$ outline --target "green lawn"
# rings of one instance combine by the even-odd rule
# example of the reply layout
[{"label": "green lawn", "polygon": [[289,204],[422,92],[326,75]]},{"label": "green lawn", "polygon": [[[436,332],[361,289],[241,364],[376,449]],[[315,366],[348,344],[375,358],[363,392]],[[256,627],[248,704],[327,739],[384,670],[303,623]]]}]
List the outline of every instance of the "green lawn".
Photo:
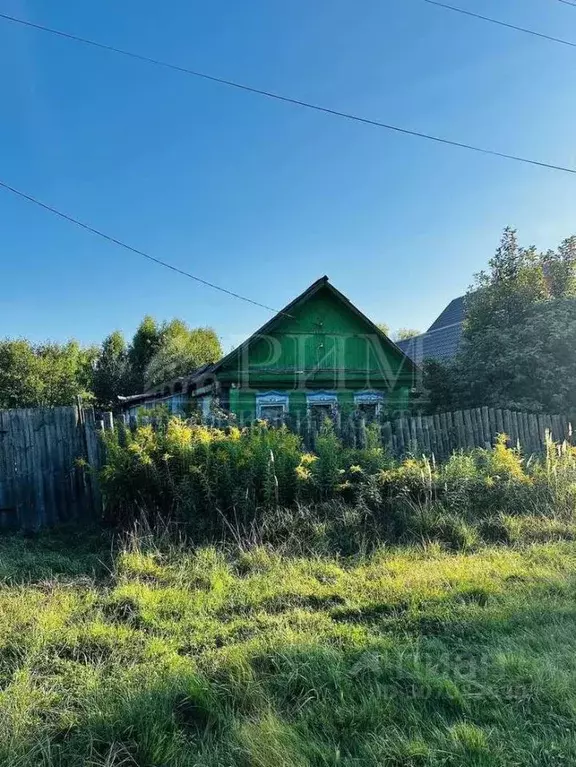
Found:
[{"label": "green lawn", "polygon": [[0,766],[5,767],[114,767],[268,767],[418,765],[576,765],[576,543],[545,543],[522,549],[488,548],[469,554],[450,554],[433,545],[427,549],[382,550],[365,559],[288,559],[259,549],[229,557],[213,549],[111,552],[109,541],[92,540],[0,538]]}]

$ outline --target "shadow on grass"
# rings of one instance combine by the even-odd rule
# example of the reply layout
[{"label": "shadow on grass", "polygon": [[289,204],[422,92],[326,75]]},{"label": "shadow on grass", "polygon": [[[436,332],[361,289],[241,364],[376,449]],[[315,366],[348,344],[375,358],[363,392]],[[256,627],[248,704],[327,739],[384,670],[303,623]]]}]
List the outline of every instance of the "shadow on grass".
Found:
[{"label": "shadow on grass", "polygon": [[35,535],[7,533],[0,535],[0,580],[10,584],[28,584],[55,579],[62,580],[84,578],[102,580],[109,576],[112,563],[112,534],[99,529],[87,530],[72,527],[58,532],[43,532]]},{"label": "shadow on grass", "polygon": [[[233,653],[210,658],[198,672],[196,665],[169,657],[152,662],[144,655],[130,664],[112,643],[109,657],[97,660],[90,686],[77,683],[83,671],[78,660],[66,655],[35,677],[35,683],[66,692],[55,710],[52,697],[32,696],[30,724],[16,750],[19,767],[75,767],[84,763],[102,767],[177,765],[181,767],[317,767],[394,765],[398,767],[521,764],[529,767],[576,764],[576,741],[568,735],[576,726],[576,662],[563,662],[576,654],[576,611],[545,600],[533,607],[514,598],[508,617],[516,632],[502,631],[491,624],[493,616],[486,609],[486,643],[466,642],[465,651],[456,652],[446,640],[452,627],[447,615],[445,636],[416,637],[400,633],[359,640],[352,636],[341,646],[332,645],[328,636],[299,644],[282,640],[271,645],[238,644]],[[50,757],[40,759],[39,747]],[[538,607],[541,619],[533,621]]]}]

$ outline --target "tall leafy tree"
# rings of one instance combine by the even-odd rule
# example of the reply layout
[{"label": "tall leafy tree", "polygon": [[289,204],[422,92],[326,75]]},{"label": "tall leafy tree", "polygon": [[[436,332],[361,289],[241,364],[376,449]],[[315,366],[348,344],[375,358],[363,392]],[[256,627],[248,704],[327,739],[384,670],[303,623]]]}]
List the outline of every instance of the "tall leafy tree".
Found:
[{"label": "tall leafy tree", "polygon": [[394,335],[396,341],[401,341],[408,340],[421,334],[421,331],[416,329],[410,328],[400,328]]},{"label": "tall leafy tree", "polygon": [[27,340],[21,339],[14,340],[6,339],[0,342],[0,408],[4,409],[35,406],[38,402],[41,385],[41,376],[33,346]]},{"label": "tall leafy tree", "polygon": [[163,333],[161,328],[153,317],[146,315],[141,322],[135,333],[128,351],[128,362],[130,369],[130,390],[124,393],[138,393],[144,391],[146,369],[161,346]]},{"label": "tall leafy tree", "polygon": [[375,324],[384,335],[389,336],[390,334],[390,327],[387,323],[383,322],[379,322]]},{"label": "tall leafy tree", "polygon": [[118,395],[124,394],[130,385],[130,371],[128,357],[128,349],[123,334],[119,331],[115,331],[103,341],[101,352],[95,366],[93,383],[96,402],[102,407],[114,409],[118,406]]},{"label": "tall leafy tree", "polygon": [[54,406],[74,404],[80,396],[85,403],[91,401],[92,377],[92,367],[96,356],[93,348],[83,349],[76,340],[64,344],[50,343],[34,345],[24,339],[0,341],[0,408]]},{"label": "tall leafy tree", "polygon": [[68,405],[76,402],[79,396],[85,404],[91,400],[92,377],[90,367],[92,354],[89,349],[83,349],[77,341],[73,340],[65,344],[49,343],[41,344],[35,348],[36,361],[41,381],[37,397],[37,404],[44,406]]},{"label": "tall leafy tree", "polygon": [[157,351],[148,364],[145,376],[146,387],[153,387],[164,382],[189,373],[203,364],[215,362],[222,357],[222,348],[216,332],[211,328],[196,328],[192,329],[184,322],[180,320],[173,320],[162,328],[160,345]]},{"label": "tall leafy tree", "polygon": [[534,247],[524,248],[519,245],[515,230],[506,229],[488,270],[479,274],[466,299],[466,317],[461,352],[450,364],[428,363],[425,367],[425,380],[433,410],[484,405],[555,412],[576,408],[576,389],[573,385],[576,375],[576,237],[565,240],[555,252],[539,253]]}]

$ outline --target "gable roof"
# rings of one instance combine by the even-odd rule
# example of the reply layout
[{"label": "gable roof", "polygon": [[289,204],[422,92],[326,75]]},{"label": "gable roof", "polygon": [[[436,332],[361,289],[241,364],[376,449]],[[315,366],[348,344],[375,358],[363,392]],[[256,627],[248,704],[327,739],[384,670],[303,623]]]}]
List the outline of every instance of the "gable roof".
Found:
[{"label": "gable roof", "polygon": [[248,346],[254,337],[272,332],[280,323],[284,317],[291,317],[290,312],[309,300],[321,290],[326,289],[330,292],[369,327],[372,332],[379,337],[384,344],[395,351],[403,358],[407,373],[413,374],[417,369],[413,359],[386,335],[343,294],[330,283],[327,276],[323,276],[312,284],[298,296],[256,331],[241,344],[216,363],[206,364],[184,376],[170,382],[165,382],[152,388],[144,393],[118,398],[124,405],[134,405],[140,402],[157,397],[160,401],[164,396],[156,394],[169,384],[178,382],[190,385],[202,385],[221,369],[225,365],[232,360]]},{"label": "gable roof", "polygon": [[329,282],[329,277],[325,275],[313,283],[242,343],[211,368],[210,373],[215,373],[239,354],[249,345],[254,337],[270,333],[279,325],[284,317],[291,317],[290,312],[299,307],[309,300],[321,290],[325,289],[330,292],[362,321],[367,324],[372,332],[377,335],[384,344],[401,355],[408,364],[408,372],[415,372],[416,366],[411,357],[405,353],[399,345],[395,343],[385,334],[342,293]]},{"label": "gable roof", "polygon": [[465,317],[465,298],[463,295],[452,300],[448,305],[441,313],[428,329],[429,332],[452,325],[463,322]]},{"label": "gable roof", "polygon": [[428,358],[443,361],[450,359],[457,353],[461,340],[463,324],[465,317],[465,297],[461,296],[452,300],[431,325],[427,332],[403,341],[398,342],[398,347],[418,365]]}]

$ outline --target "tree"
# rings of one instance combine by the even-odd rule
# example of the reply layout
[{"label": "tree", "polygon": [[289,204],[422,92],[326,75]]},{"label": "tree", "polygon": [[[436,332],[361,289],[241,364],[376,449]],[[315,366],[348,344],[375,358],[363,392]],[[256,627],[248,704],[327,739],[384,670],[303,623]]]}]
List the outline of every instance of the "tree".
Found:
[{"label": "tree", "polygon": [[93,350],[83,349],[77,341],[73,340],[65,344],[45,343],[35,347],[35,353],[41,384],[38,391],[36,404],[40,406],[52,406],[75,404],[79,396],[85,404],[91,400],[92,376],[91,364],[93,357]]},{"label": "tree", "polygon": [[151,360],[158,351],[162,342],[162,330],[152,316],[146,315],[141,322],[134,335],[128,353],[128,361],[130,369],[130,384],[126,394],[143,392],[145,387],[145,376],[146,370]]},{"label": "tree", "polygon": [[157,351],[148,364],[145,375],[146,388],[149,388],[180,376],[188,374],[203,364],[215,362],[222,357],[222,351],[219,339],[214,330],[210,328],[200,328],[190,329],[186,323],[180,320],[174,320],[162,328],[160,345]]},{"label": "tree", "polygon": [[37,404],[41,383],[40,373],[33,347],[29,342],[23,339],[14,340],[6,339],[0,342],[0,408],[5,409],[23,407],[32,407]]},{"label": "tree", "polygon": [[408,340],[419,335],[421,335],[421,331],[416,329],[406,328],[400,328],[395,334],[395,341],[401,341]]},{"label": "tree", "polygon": [[70,341],[65,344],[47,343],[35,345],[26,340],[7,340],[0,342],[0,408],[6,408],[71,405],[76,403],[78,396],[86,402],[91,400],[92,374],[92,363],[94,359],[94,349],[83,349],[77,341]]},{"label": "tree", "polygon": [[461,350],[455,359],[446,365],[431,363],[425,364],[425,385],[428,390],[432,409],[447,409],[463,407],[491,406],[556,412],[570,410],[576,406],[576,391],[573,385],[576,374],[576,237],[565,240],[555,252],[539,253],[534,247],[520,248],[514,229],[506,229],[495,255],[489,262],[489,271],[480,273],[466,298],[466,315]]},{"label": "tree", "polygon": [[389,336],[390,334],[390,327],[387,323],[383,322],[379,322],[381,323],[375,323],[378,328],[384,335]]},{"label": "tree", "polygon": [[130,370],[128,360],[128,351],[123,334],[119,331],[115,331],[103,341],[101,352],[95,366],[93,382],[95,400],[101,407],[113,409],[118,408],[118,396],[126,393],[130,384]]}]

